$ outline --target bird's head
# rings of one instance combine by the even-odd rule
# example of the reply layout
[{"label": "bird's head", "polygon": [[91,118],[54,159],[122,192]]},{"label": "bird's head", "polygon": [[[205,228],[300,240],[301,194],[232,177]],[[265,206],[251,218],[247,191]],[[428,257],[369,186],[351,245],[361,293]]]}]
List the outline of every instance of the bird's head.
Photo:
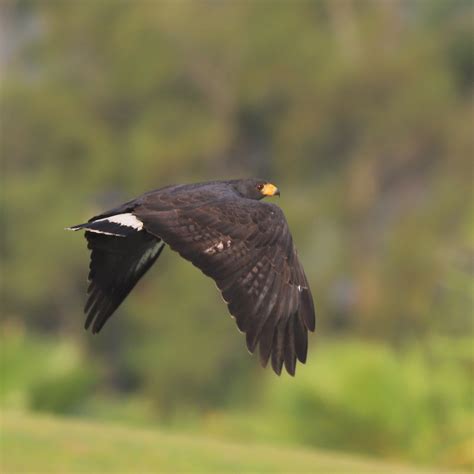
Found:
[{"label": "bird's head", "polygon": [[233,185],[237,192],[246,198],[251,199],[259,200],[265,197],[280,196],[280,192],[278,188],[273,184],[267,181],[259,179],[255,179],[243,179],[234,181]]}]

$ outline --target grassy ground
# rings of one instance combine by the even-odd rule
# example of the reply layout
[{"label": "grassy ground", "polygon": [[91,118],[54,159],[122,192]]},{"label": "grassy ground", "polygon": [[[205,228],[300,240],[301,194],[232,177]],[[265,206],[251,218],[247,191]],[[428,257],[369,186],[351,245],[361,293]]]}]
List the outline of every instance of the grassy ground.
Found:
[{"label": "grassy ground", "polygon": [[7,413],[2,415],[1,421],[0,472],[5,473],[73,473],[77,472],[98,473],[110,472],[119,473],[131,472],[138,473],[205,472],[228,473],[265,472],[358,473],[414,473],[429,472],[400,466],[380,463],[326,452],[250,444],[237,444],[187,435],[172,434],[156,430],[131,428],[72,419],[36,415]]}]

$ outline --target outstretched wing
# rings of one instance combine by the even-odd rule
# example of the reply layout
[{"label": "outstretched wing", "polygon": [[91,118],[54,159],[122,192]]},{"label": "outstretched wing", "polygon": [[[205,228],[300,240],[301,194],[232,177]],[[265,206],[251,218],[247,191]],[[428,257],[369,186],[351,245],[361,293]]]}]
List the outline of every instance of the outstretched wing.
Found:
[{"label": "outstretched wing", "polygon": [[280,208],[271,204],[245,199],[227,199],[196,205],[184,205],[179,202],[168,202],[173,197],[163,197],[161,201],[157,199],[142,202],[133,212],[144,225],[145,230],[164,240],[170,247],[214,279],[241,331],[245,332],[248,349],[253,353],[259,344],[260,360],[264,366],[271,360],[272,367],[277,374],[281,373],[283,362],[290,375],[295,373],[296,359],[305,362],[307,351],[307,332],[315,329],[315,314],[310,288],[298,258],[286,220]]},{"label": "outstretched wing", "polygon": [[154,236],[149,234],[144,231],[132,232],[125,236],[121,236],[102,233],[93,230],[85,232],[85,236],[88,242],[88,247],[91,251],[88,294],[85,310],[87,317],[85,325],[87,330],[93,322],[92,333],[98,333],[105,323],[159,256],[164,247],[164,242]]}]

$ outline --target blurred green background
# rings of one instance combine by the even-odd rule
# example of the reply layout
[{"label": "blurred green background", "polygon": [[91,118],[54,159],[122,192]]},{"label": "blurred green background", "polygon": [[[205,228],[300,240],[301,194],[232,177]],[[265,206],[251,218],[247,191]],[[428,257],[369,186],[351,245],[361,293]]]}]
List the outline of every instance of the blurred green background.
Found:
[{"label": "blurred green background", "polygon": [[[473,406],[473,167],[473,4],[470,0],[160,1],[9,1],[1,2],[1,99],[2,211],[1,217],[2,341],[0,405],[5,413],[45,412],[225,440],[341,452],[439,468],[470,468],[474,465]],[[318,322],[306,366],[298,366],[295,378],[261,369],[256,358],[250,356],[212,281],[168,249],[98,336],[83,331],[88,252],[83,238],[62,229],[151,189],[170,184],[258,175],[275,183],[283,190],[279,204],[286,214],[315,296]]]}]

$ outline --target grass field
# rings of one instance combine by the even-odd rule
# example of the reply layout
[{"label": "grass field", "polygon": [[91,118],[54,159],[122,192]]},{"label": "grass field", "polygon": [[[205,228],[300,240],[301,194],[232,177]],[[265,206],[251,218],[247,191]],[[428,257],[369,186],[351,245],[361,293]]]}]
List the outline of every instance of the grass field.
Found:
[{"label": "grass field", "polygon": [[1,415],[1,451],[0,472],[5,473],[73,473],[77,472],[98,473],[108,472],[121,473],[130,472],[139,473],[152,472],[157,473],[188,472],[245,473],[272,472],[292,473],[296,472],[341,473],[421,473],[430,471],[376,462],[328,452],[263,445],[230,443],[188,435],[182,435],[155,430],[132,428],[81,420],[39,415],[8,413]]}]

